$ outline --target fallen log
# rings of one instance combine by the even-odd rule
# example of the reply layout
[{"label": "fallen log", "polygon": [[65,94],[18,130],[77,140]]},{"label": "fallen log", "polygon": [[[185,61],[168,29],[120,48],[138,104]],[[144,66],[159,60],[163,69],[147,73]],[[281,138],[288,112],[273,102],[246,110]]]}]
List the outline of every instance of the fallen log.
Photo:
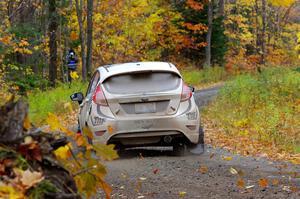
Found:
[{"label": "fallen log", "polygon": [[[12,99],[4,105],[0,107],[0,186],[12,186],[15,190],[20,192],[27,196],[30,194],[36,194],[40,193],[39,198],[78,199],[82,197],[77,192],[77,188],[72,175],[57,161],[53,151],[61,146],[65,146],[68,142],[66,138],[62,135],[58,137],[52,134],[43,132],[39,128],[32,127],[29,129],[23,124],[27,122],[28,110],[28,104],[22,100],[15,101]],[[48,182],[43,184],[51,185],[52,188],[45,188],[44,192],[34,192],[37,187],[42,188],[44,187],[39,185],[43,182]],[[31,177],[35,176],[31,182],[26,182],[25,169],[30,178]],[[2,195],[6,193],[0,192],[0,199]],[[18,162],[23,161],[22,165]]]}]

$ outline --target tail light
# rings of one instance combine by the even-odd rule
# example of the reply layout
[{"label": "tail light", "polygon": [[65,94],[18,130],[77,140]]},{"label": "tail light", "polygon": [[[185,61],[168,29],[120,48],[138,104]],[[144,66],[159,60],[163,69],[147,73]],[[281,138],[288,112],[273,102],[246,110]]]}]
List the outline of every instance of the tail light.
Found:
[{"label": "tail light", "polygon": [[191,88],[184,83],[183,84],[181,98],[181,102],[189,100],[192,96],[192,92]]},{"label": "tail light", "polygon": [[106,106],[108,106],[107,101],[103,92],[103,90],[102,90],[100,85],[98,85],[95,92],[93,96],[93,102],[99,105]]}]

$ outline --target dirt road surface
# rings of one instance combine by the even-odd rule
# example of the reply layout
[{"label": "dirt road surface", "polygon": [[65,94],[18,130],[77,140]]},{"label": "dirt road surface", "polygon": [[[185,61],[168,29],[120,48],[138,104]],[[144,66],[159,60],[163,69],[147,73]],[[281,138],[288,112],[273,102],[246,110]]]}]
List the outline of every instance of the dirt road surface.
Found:
[{"label": "dirt road surface", "polygon": [[[230,153],[223,149],[215,149],[210,146],[206,146],[204,154],[200,155],[189,154],[181,157],[172,156],[170,151],[166,150],[162,151],[146,150],[133,150],[127,151],[117,160],[105,163],[108,169],[108,174],[106,180],[113,188],[112,198],[127,198],[131,199],[140,198],[156,198],[163,199],[186,198],[220,199],[229,198],[287,198],[300,198],[300,167],[286,162],[272,162],[263,158],[245,157]],[[219,88],[213,88],[200,91],[196,91],[195,96],[197,103],[201,108],[216,96]],[[100,190],[98,194],[97,198],[105,198],[104,192]]]}]

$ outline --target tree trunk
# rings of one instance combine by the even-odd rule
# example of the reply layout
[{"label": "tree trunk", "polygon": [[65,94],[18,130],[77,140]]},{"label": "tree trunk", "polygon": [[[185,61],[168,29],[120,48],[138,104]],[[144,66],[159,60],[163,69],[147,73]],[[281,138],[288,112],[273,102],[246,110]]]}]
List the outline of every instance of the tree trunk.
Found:
[{"label": "tree trunk", "polygon": [[85,40],[83,24],[83,18],[82,14],[83,6],[83,0],[80,0],[80,5],[78,1],[79,0],[76,0],[76,10],[77,16],[79,27],[80,35],[81,51],[82,69],[82,77],[83,81],[86,81],[87,79],[86,60],[85,49]]},{"label": "tree trunk", "polygon": [[212,66],[211,65],[211,45],[212,29],[213,12],[213,0],[209,0],[208,3],[208,31],[206,37],[206,41],[207,45],[205,50],[206,60],[205,65],[208,67]]},{"label": "tree trunk", "polygon": [[256,30],[255,28],[256,38],[256,44],[255,49],[256,47],[256,53],[259,54],[260,54],[260,38],[261,40],[260,35],[259,20],[259,11],[258,0],[255,0],[255,7],[254,5],[255,11],[255,22],[256,26],[255,24]]},{"label": "tree trunk", "polygon": [[266,47],[266,37],[265,39],[266,35],[266,0],[262,0],[262,32],[261,37],[262,35],[261,42],[261,64],[264,65],[265,63]]},{"label": "tree trunk", "polygon": [[49,79],[53,87],[55,85],[55,81],[57,78],[57,48],[56,33],[58,26],[57,21],[56,4],[56,0],[49,0],[49,25],[48,29],[49,33],[49,41],[50,55],[49,74]]},{"label": "tree trunk", "polygon": [[224,16],[225,4],[225,0],[219,0],[219,10],[218,10],[220,18],[222,16]]},{"label": "tree trunk", "polygon": [[88,77],[91,77],[92,61],[92,51],[93,33],[93,0],[88,0],[87,7],[87,39],[86,43],[87,49],[86,63],[87,73]]}]

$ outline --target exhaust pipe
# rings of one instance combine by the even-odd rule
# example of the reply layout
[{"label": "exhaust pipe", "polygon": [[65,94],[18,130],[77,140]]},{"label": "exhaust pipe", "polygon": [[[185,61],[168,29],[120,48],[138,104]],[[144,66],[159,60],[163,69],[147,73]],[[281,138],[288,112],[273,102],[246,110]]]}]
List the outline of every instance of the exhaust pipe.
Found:
[{"label": "exhaust pipe", "polygon": [[168,136],[164,136],[163,141],[168,144],[170,144],[172,142],[173,138],[171,136],[167,135]]}]

